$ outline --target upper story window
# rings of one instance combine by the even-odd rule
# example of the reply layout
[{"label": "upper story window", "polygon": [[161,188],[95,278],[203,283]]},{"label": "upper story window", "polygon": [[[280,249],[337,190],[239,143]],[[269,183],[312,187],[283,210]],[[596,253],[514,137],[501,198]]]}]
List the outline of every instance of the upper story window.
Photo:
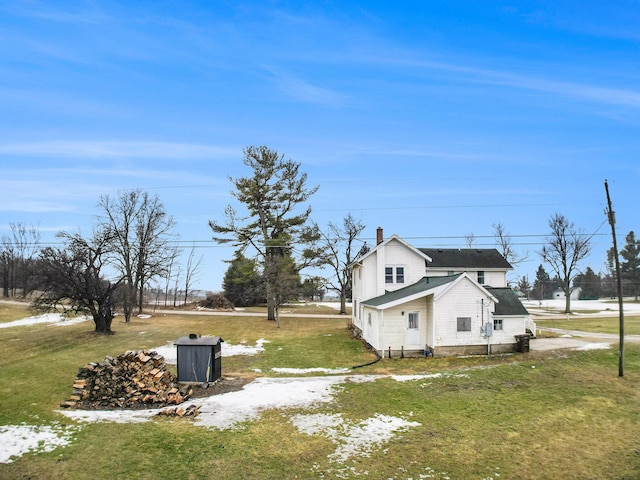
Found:
[{"label": "upper story window", "polygon": [[396,267],[396,283],[404,283],[404,267]]},{"label": "upper story window", "polygon": [[405,281],[405,272],[404,267],[399,266],[397,267],[385,267],[385,283],[390,284],[394,283],[399,284],[403,284]]},{"label": "upper story window", "polygon": [[484,285],[485,283],[485,272],[483,271],[478,271],[477,274],[477,280],[479,284]]},{"label": "upper story window", "polygon": [[385,270],[385,283],[393,283],[393,267],[386,267]]}]

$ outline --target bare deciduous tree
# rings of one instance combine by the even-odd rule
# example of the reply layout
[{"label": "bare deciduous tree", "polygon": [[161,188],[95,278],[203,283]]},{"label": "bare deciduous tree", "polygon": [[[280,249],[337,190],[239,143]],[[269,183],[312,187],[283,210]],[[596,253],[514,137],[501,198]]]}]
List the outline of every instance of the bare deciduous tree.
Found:
[{"label": "bare deciduous tree", "polygon": [[191,249],[187,258],[187,262],[185,270],[184,288],[184,304],[187,304],[188,300],[189,293],[190,293],[194,282],[199,278],[200,270],[204,258],[203,255],[196,256],[195,244]]},{"label": "bare deciduous tree", "polygon": [[577,273],[577,263],[588,256],[591,250],[591,238],[580,230],[576,230],[573,223],[568,221],[566,217],[556,213],[549,221],[550,234],[546,239],[547,243],[539,253],[544,261],[550,265],[559,279],[566,298],[565,307],[565,313],[570,313],[571,282]]},{"label": "bare deciduous tree", "polygon": [[86,313],[92,316],[97,333],[112,334],[111,326],[116,300],[116,291],[125,277],[121,276],[113,281],[107,280],[102,274],[108,258],[113,240],[108,231],[99,230],[88,240],[77,234],[59,233],[65,244],[63,248],[47,247],[41,251],[38,273],[38,288],[42,292],[34,302],[36,308],[47,310],[69,310],[79,313]]},{"label": "bare deciduous tree", "polygon": [[155,277],[164,275],[177,254],[177,249],[169,244],[173,239],[172,230],[175,222],[172,217],[167,215],[158,196],[150,197],[148,193],[136,190],[121,192],[115,199],[107,195],[100,198],[99,205],[106,216],[101,218],[100,223],[101,227],[109,231],[113,244],[112,262],[124,278],[123,293],[124,300],[123,307],[126,323],[130,320],[135,305],[142,312],[144,287]]},{"label": "bare deciduous tree", "polygon": [[528,254],[520,255],[515,252],[512,245],[512,238],[506,231],[505,226],[501,223],[494,223],[493,225],[495,241],[502,256],[514,267],[527,260]]},{"label": "bare deciduous tree", "polygon": [[326,263],[329,267],[332,275],[327,283],[327,287],[337,292],[340,296],[340,314],[346,314],[346,299],[351,296],[351,289],[352,287],[350,267],[355,257],[353,251],[354,243],[365,227],[360,220],[356,220],[350,213],[343,219],[343,223],[340,226],[330,222],[327,233],[323,233],[323,245],[325,249]]}]

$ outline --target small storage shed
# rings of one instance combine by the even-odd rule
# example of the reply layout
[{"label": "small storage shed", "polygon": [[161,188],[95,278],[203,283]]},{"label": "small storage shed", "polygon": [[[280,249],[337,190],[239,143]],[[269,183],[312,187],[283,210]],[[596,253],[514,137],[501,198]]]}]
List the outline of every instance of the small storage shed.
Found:
[{"label": "small storage shed", "polygon": [[177,351],[177,376],[179,382],[190,383],[196,383],[213,382],[221,378],[221,343],[223,340],[219,337],[204,337],[193,334],[178,338],[175,343]]}]

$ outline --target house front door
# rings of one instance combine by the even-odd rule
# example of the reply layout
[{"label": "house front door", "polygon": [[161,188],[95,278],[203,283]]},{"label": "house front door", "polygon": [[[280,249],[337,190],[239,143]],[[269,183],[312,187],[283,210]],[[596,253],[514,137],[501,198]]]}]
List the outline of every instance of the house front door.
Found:
[{"label": "house front door", "polygon": [[421,346],[421,337],[419,317],[419,312],[409,312],[407,316],[406,341],[406,347],[417,347]]}]

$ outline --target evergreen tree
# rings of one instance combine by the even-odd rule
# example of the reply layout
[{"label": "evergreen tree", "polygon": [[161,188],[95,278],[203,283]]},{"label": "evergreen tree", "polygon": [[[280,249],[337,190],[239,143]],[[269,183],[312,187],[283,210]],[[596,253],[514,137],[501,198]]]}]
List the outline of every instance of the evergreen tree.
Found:
[{"label": "evergreen tree", "polygon": [[300,163],[290,160],[265,146],[250,146],[244,149],[244,164],[252,170],[251,176],[230,179],[235,188],[232,194],[245,208],[247,214],[239,217],[234,207],[228,206],[225,211],[225,223],[210,221],[209,224],[214,233],[214,240],[220,243],[233,243],[242,248],[254,249],[262,264],[268,308],[268,320],[277,320],[275,311],[277,299],[291,294],[289,280],[304,268],[321,265],[323,257],[317,246],[321,234],[316,226],[307,224],[311,211],[310,206],[299,208],[317,191],[318,187],[307,188],[307,174],[300,172]]},{"label": "evergreen tree", "polygon": [[252,306],[265,300],[264,294],[262,290],[262,279],[255,260],[245,257],[241,251],[237,251],[232,259],[223,279],[223,284],[224,296],[235,306]]},{"label": "evergreen tree", "polygon": [[580,288],[579,299],[598,299],[602,294],[602,278],[597,274],[588,266],[584,272],[576,276],[573,283],[574,288]]},{"label": "evergreen tree", "polygon": [[630,231],[625,238],[625,245],[620,252],[622,259],[620,264],[621,270],[621,275],[624,281],[624,288],[626,292],[633,295],[637,301],[640,290],[640,240],[637,240],[633,231]]},{"label": "evergreen tree", "polygon": [[533,285],[532,292],[533,299],[542,300],[551,298],[552,291],[552,283],[550,277],[544,268],[542,264],[540,264],[537,270],[536,274],[536,278]]},{"label": "evergreen tree", "polygon": [[517,285],[517,288],[521,293],[524,296],[528,299],[530,298],[532,287],[528,280],[527,276],[520,278]]}]

